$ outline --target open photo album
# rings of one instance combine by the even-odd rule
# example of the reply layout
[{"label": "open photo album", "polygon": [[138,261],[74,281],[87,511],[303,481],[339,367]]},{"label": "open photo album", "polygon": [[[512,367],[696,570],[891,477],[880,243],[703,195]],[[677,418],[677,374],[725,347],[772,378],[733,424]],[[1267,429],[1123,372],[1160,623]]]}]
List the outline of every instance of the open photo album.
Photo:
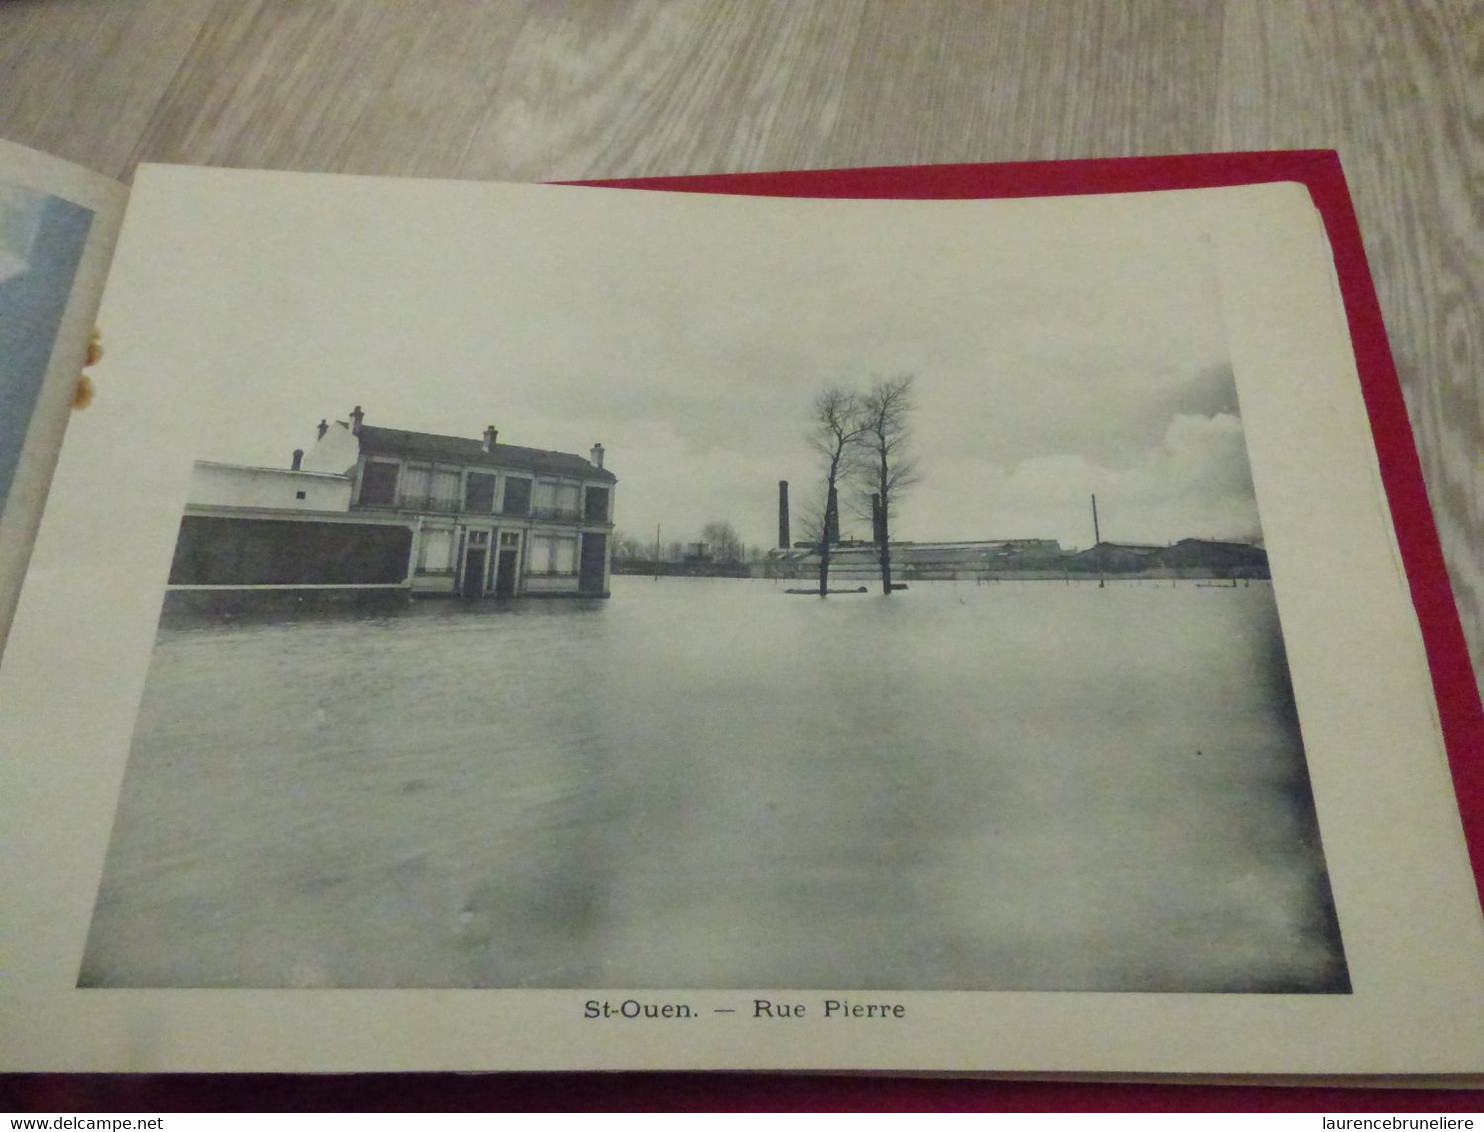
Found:
[{"label": "open photo album", "polygon": [[0,151],[0,603],[15,608],[1,663],[0,1067],[9,1070],[781,1069],[1478,1083],[1484,1071],[1484,931],[1477,884],[1484,779],[1479,703],[1348,197],[1335,155],[1304,153],[735,176],[597,185],[519,185],[141,165],[129,191],[16,147]]}]

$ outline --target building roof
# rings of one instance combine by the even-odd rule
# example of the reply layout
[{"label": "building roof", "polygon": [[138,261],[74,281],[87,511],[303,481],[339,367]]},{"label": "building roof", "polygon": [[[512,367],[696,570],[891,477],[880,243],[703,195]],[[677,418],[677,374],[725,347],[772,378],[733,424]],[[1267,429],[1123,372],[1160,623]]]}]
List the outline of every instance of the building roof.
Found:
[{"label": "building roof", "polygon": [[1261,550],[1262,547],[1246,542],[1236,542],[1228,540],[1221,540],[1197,538],[1185,538],[1178,541],[1174,546],[1196,546],[1241,551]]},{"label": "building roof", "polygon": [[1157,554],[1170,548],[1166,545],[1118,543],[1104,540],[1091,547],[1079,552],[1078,556],[1085,556],[1095,554],[1101,551],[1115,551],[1138,555],[1146,555]]},{"label": "building roof", "polygon": [[393,456],[466,465],[512,468],[538,473],[616,482],[616,476],[579,455],[496,443],[487,452],[482,440],[407,431],[362,424],[357,434],[363,454]]},{"label": "building roof", "polygon": [[255,465],[244,465],[219,461],[195,460],[194,467],[201,468],[225,469],[230,471],[248,473],[268,473],[293,477],[325,479],[347,482],[351,482],[351,477],[347,474]]}]

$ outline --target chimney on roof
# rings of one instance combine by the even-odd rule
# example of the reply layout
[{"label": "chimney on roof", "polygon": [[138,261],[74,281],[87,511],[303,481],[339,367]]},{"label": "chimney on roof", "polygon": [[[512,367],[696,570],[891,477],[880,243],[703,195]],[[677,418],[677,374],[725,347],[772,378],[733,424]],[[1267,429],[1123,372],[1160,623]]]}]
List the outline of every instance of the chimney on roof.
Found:
[{"label": "chimney on roof", "polygon": [[304,454],[303,449],[294,449],[292,456],[291,470],[297,471],[301,470],[301,465]]},{"label": "chimney on roof", "polygon": [[495,445],[497,440],[498,432],[494,425],[490,425],[484,430],[482,448],[486,453],[491,452]]},{"label": "chimney on roof", "polygon": [[317,427],[317,439],[323,439],[328,430],[329,427],[327,419],[322,418]]},{"label": "chimney on roof", "polygon": [[352,434],[359,435],[364,415],[360,405],[357,404],[350,415]]},{"label": "chimney on roof", "polygon": [[604,449],[602,443],[595,443],[590,452],[590,462],[599,469],[603,468]]}]

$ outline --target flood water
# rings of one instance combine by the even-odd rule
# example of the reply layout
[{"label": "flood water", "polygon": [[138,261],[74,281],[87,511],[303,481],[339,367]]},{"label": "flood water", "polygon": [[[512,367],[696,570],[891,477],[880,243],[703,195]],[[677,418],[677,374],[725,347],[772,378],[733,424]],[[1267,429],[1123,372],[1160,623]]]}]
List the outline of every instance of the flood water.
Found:
[{"label": "flood water", "polygon": [[426,600],[392,613],[191,623],[160,629],[80,981],[92,986],[893,988],[1202,991],[1346,991],[1348,983],[1328,892],[1270,586],[928,582],[892,596],[792,597],[768,580],[614,578],[610,601],[483,603]]}]

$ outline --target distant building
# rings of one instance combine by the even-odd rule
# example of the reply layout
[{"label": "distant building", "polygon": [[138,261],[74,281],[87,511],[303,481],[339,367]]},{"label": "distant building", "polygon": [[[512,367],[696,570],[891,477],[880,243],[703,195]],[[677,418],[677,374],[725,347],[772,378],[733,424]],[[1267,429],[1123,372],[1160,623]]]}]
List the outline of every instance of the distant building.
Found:
[{"label": "distant building", "polygon": [[172,589],[400,589],[416,594],[512,597],[522,595],[604,596],[608,595],[615,475],[603,468],[603,446],[595,444],[588,457],[498,443],[494,428],[473,439],[369,426],[358,405],[349,421],[319,424],[317,441],[307,454],[296,452],[290,469],[269,469],[205,462],[197,463],[170,580]]},{"label": "distant building", "polygon": [[1066,565],[1070,571],[1128,573],[1157,569],[1163,566],[1161,555],[1167,548],[1159,545],[1116,543],[1104,541],[1068,557]]},{"label": "distant building", "polygon": [[1221,576],[1259,578],[1268,577],[1268,559],[1265,549],[1245,543],[1186,538],[1163,550],[1160,556],[1162,566],[1178,569],[1206,569],[1217,573]]},{"label": "distant building", "polygon": [[1270,577],[1267,554],[1263,548],[1248,544],[1204,539],[1187,538],[1170,545],[1123,544],[1103,542],[1070,557],[1067,564],[1069,571],[1088,573],[1101,571],[1110,574],[1143,574],[1168,577],[1206,577],[1240,579],[1265,579]]},{"label": "distant building", "polygon": [[[1187,538],[1168,545],[1102,542],[1081,551],[1064,551],[1055,539],[1022,539],[946,542],[892,542],[892,558],[903,580],[966,579],[1054,579],[1105,575],[1132,578],[1175,578],[1265,579],[1270,577],[1266,552],[1262,547],[1245,543]],[[867,580],[879,574],[878,549],[872,544],[849,539],[833,550],[830,575],[840,580]],[[771,550],[760,572],[769,577],[798,578],[817,574],[819,555],[817,544],[802,542],[787,550]]]},{"label": "distant building", "polygon": [[[996,572],[1054,571],[1059,577],[1064,568],[1065,555],[1056,539],[975,540],[948,542],[892,542],[893,563],[904,578],[919,579],[977,577]],[[879,551],[873,543],[861,540],[843,540],[832,549],[831,576],[843,580],[865,580],[879,574]],[[817,573],[820,558],[817,543],[797,542],[788,550],[771,550],[763,571],[766,576],[793,578]]]}]

